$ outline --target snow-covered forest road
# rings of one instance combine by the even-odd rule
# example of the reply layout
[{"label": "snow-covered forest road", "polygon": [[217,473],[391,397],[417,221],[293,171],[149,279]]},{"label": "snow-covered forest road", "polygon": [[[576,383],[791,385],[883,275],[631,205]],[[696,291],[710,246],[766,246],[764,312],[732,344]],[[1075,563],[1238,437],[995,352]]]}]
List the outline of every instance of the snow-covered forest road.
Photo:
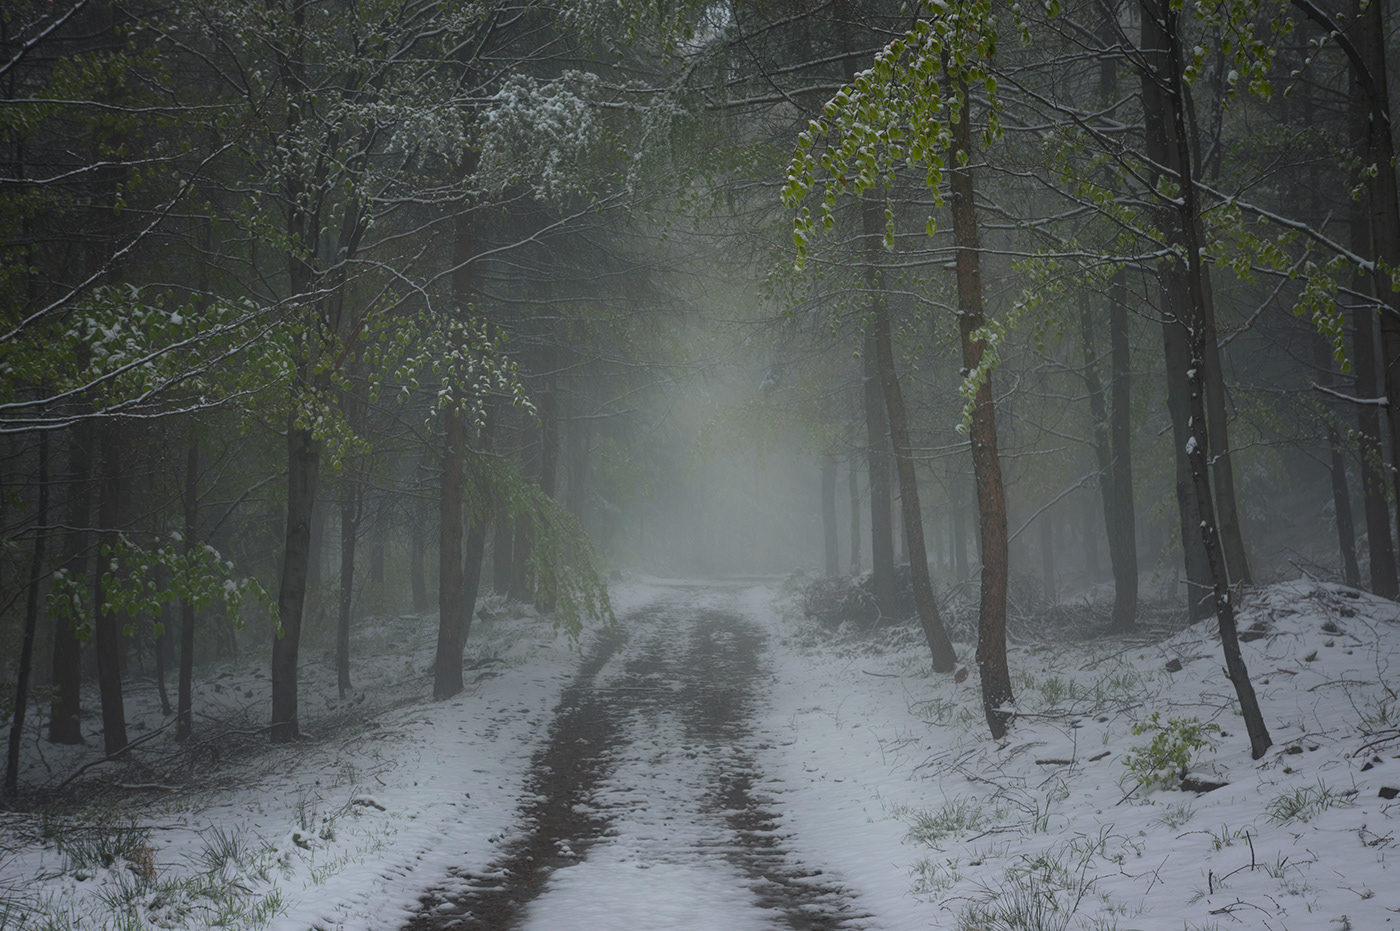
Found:
[{"label": "snow-covered forest road", "polygon": [[503,852],[483,874],[470,876],[467,891],[434,896],[409,928],[525,929],[670,927],[696,929],[836,928],[862,913],[858,902],[824,879],[819,865],[798,864],[776,825],[771,781],[755,760],[756,753],[774,748],[770,738],[755,729],[753,711],[765,698],[765,631],[733,597],[735,586],[678,585],[622,619],[617,635],[600,632],[559,704],[547,743],[533,758],[524,805]]},{"label": "snow-covered forest road", "polygon": [[[989,739],[977,679],[932,674],[917,624],[823,622],[804,615],[802,594],[812,575],[781,580],[683,581],[636,578],[612,585],[617,631],[590,628],[576,648],[532,610],[496,597],[484,600],[466,649],[467,689],[447,701],[429,700],[435,627],[432,616],[381,617],[356,629],[355,696],[337,702],[333,656],[314,653],[305,666],[304,740],[277,746],[240,735],[264,719],[269,695],[260,655],[221,664],[196,681],[196,706],[209,736],[196,756],[152,739],[120,765],[93,768],[67,808],[0,813],[0,927],[306,931],[737,931],[838,928],[865,931],[1174,931],[1229,927],[1340,931],[1400,927],[1393,871],[1400,813],[1399,606],[1344,586],[1297,579],[1245,593],[1243,650],[1277,743],[1260,761],[1251,759],[1211,622],[1191,625],[1169,608],[1143,615],[1134,635],[1105,635],[1107,616],[1088,602],[1069,602],[1020,616],[1010,632],[1018,718],[1006,740]],[[1204,728],[1184,752],[1205,793],[1184,790],[1174,772],[1152,777],[1151,745],[1180,743],[1194,723]],[[101,754],[95,745],[30,757],[23,773],[38,786]],[[152,734],[163,720],[153,686],[131,690],[132,724]],[[972,659],[966,602],[947,611],[960,659]]]}]

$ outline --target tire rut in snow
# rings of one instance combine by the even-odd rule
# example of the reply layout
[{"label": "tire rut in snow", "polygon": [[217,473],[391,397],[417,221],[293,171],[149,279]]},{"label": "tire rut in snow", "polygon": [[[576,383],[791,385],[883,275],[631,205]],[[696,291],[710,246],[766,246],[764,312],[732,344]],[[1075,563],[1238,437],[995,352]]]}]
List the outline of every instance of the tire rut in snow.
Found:
[{"label": "tire rut in snow", "polygon": [[[467,881],[466,892],[431,892],[405,931],[504,931],[517,926],[528,903],[542,892],[552,872],[581,862],[589,847],[615,833],[606,808],[594,808],[598,788],[628,756],[627,725],[650,714],[673,714],[681,720],[688,754],[702,754],[710,763],[704,786],[696,786],[698,808],[729,838],[713,847],[748,880],[735,896],[751,896],[757,906],[770,912],[779,926],[799,931],[835,931],[854,928],[870,914],[858,910],[849,892],[822,878],[821,871],[794,866],[770,802],[757,787],[763,778],[754,755],[760,749],[749,726],[765,637],[753,625],[732,614],[704,610],[684,621],[692,630],[668,623],[630,654],[621,677],[602,686],[594,680],[616,648],[611,637],[599,642],[561,698],[547,744],[534,758],[519,821],[522,832],[484,874],[459,877]],[[655,623],[658,610],[637,619]]]},{"label": "tire rut in snow", "polygon": [[754,684],[762,673],[760,658],[764,649],[764,637],[751,625],[729,614],[707,613],[699,617],[688,665],[689,681],[683,692],[692,708],[688,718],[691,736],[725,757],[707,804],[722,816],[739,841],[729,854],[730,861],[747,875],[759,906],[781,912],[792,931],[832,931],[854,928],[870,914],[857,910],[850,892],[822,878],[822,870],[804,870],[794,865],[778,828],[779,816],[768,808],[754,786],[762,776],[752,752],[756,747],[749,725]]},{"label": "tire rut in snow", "polygon": [[551,729],[549,742],[533,759],[525,794],[526,800],[517,819],[524,834],[511,842],[483,875],[457,875],[468,882],[466,892],[431,891],[421,899],[422,911],[405,926],[405,931],[481,931],[511,927],[519,910],[539,893],[552,870],[577,861],[590,842],[602,834],[607,822],[591,813],[588,800],[605,767],[607,755],[617,740],[617,722],[592,689],[594,679],[616,650],[616,638],[604,635],[586,658],[573,682],[562,694]]}]

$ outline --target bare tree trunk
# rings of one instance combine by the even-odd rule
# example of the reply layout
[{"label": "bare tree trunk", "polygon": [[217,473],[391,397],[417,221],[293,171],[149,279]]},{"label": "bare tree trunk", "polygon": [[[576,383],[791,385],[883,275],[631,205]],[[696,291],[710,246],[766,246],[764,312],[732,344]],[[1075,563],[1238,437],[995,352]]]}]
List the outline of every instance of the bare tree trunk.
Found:
[{"label": "bare tree trunk", "polygon": [[425,574],[426,544],[423,523],[423,507],[417,502],[413,502],[410,514],[410,564],[409,568],[413,610],[415,614],[421,615],[427,611],[429,605]]},{"label": "bare tree trunk", "polygon": [[836,495],[837,459],[829,454],[822,457],[821,474],[821,493],[825,565],[825,573],[827,577],[834,577],[840,574],[836,512]]},{"label": "bare tree trunk", "polygon": [[[92,420],[83,419],[72,427],[68,442],[69,480],[70,487],[69,528],[64,532],[65,552],[64,570],[71,579],[84,580],[88,574],[88,529],[91,522],[92,460]],[[71,745],[84,743],[80,720],[81,648],[71,620],[60,617],[54,621],[51,679],[54,689],[50,710],[49,739],[54,743]]]},{"label": "bare tree trunk", "polygon": [[493,555],[493,591],[501,595],[508,595],[510,588],[510,581],[513,576],[514,532],[514,521],[503,505],[494,517],[494,527],[492,551]]},{"label": "bare tree trunk", "polygon": [[897,600],[891,514],[891,490],[888,466],[886,413],[876,362],[877,351],[872,336],[867,333],[862,361],[864,368],[864,398],[867,432],[867,468],[871,530],[872,588],[879,610],[886,615],[892,613]]},{"label": "bare tree trunk", "polygon": [[850,569],[852,575],[858,575],[861,571],[861,515],[857,460],[854,456],[848,460],[848,492],[850,500],[850,550],[851,554]]},{"label": "bare tree trunk", "polygon": [[[1238,510],[1229,440],[1223,376],[1215,319],[1213,298],[1209,270],[1202,265],[1199,285],[1203,299],[1204,323],[1203,377],[1212,474],[1214,481],[1214,497],[1219,524],[1221,542],[1230,579],[1235,584],[1252,584],[1252,576]],[[1197,217],[1197,240],[1201,238],[1200,222]]]},{"label": "bare tree trunk", "polygon": [[[1115,585],[1115,597],[1111,629],[1118,631],[1132,630],[1135,624],[1137,593],[1137,563],[1130,445],[1131,425],[1129,407],[1130,375],[1125,281],[1121,269],[1111,282],[1108,302],[1111,346],[1110,385],[1107,400],[1098,372],[1091,319],[1086,296],[1082,297],[1080,310],[1081,340],[1085,357],[1085,377],[1094,425],[1094,449],[1097,461],[1101,502]],[[1106,400],[1112,405],[1111,413]]]},{"label": "bare tree trunk", "polygon": [[[1009,569],[1008,537],[1005,494],[997,448],[994,398],[989,374],[978,384],[974,395],[970,436],[977,490],[982,562],[977,659],[981,680],[984,711],[994,739],[1004,736],[1012,716],[1013,693],[1006,656],[1006,605]],[[964,106],[953,128],[953,143],[949,158],[958,292],[959,322],[964,378],[980,368],[987,346],[978,332],[985,323],[980,272],[980,244],[975,205],[975,186],[969,160],[972,154],[969,107]],[[966,86],[960,88],[966,100]]]},{"label": "bare tree trunk", "polygon": [[[103,581],[113,570],[104,563],[96,575],[93,601],[94,633],[102,711],[104,744],[105,753],[109,756],[122,752],[128,745],[120,666],[120,656],[123,619],[106,604]],[[101,431],[102,480],[99,509],[102,545],[112,551],[118,546],[123,517],[119,426],[109,418],[103,424]]]},{"label": "bare tree trunk", "polygon": [[959,473],[950,483],[953,488],[953,541],[954,569],[957,581],[961,582],[969,579],[968,548],[966,518],[966,499],[963,493],[965,489],[958,486],[963,484]]},{"label": "bare tree trunk", "polygon": [[289,742],[299,735],[297,686],[299,646],[305,600],[309,555],[310,527],[318,483],[320,445],[309,428],[296,426],[294,417],[289,419],[287,433],[288,455],[288,493],[284,553],[278,599],[281,634],[274,640],[271,665],[272,709],[270,735],[273,742]]},{"label": "bare tree trunk", "polygon": [[341,699],[346,699],[352,688],[350,677],[350,632],[355,580],[355,553],[360,521],[361,496],[356,477],[343,473],[339,505],[340,517],[340,570],[337,620],[336,659],[338,694]]},{"label": "bare tree trunk", "polygon": [[4,782],[4,796],[13,799],[18,793],[18,763],[27,705],[33,653],[38,623],[39,592],[48,531],[48,498],[49,494],[48,433],[41,430],[38,435],[38,495],[30,571],[27,585],[23,635],[17,679]]},{"label": "bare tree trunk", "polygon": [[1112,375],[1110,389],[1111,416],[1110,429],[1111,457],[1109,468],[1111,493],[1113,498],[1112,521],[1108,526],[1110,557],[1115,583],[1115,596],[1112,620],[1113,630],[1124,631],[1134,630],[1138,595],[1138,564],[1131,442],[1131,366],[1126,279],[1121,268],[1110,282],[1109,307]]},{"label": "bare tree trunk", "polygon": [[462,521],[463,473],[466,450],[465,425],[460,410],[453,408],[445,412],[445,441],[441,484],[439,558],[439,632],[434,668],[434,700],[442,700],[457,694],[463,688],[461,656],[464,603],[462,569]]},{"label": "bare tree trunk", "polygon": [[[484,558],[486,534],[489,524],[491,490],[484,470],[478,467],[474,471],[473,480],[475,487],[477,506],[472,514],[466,537],[463,572],[462,599],[464,609],[461,630],[461,646],[465,647],[475,612],[475,604],[480,590],[481,570]],[[493,412],[489,410],[480,430],[479,445],[484,458],[493,451],[494,422],[496,418]],[[459,652],[458,669],[462,665]]]},{"label": "bare tree trunk", "polygon": [[1038,519],[1040,524],[1039,537],[1042,561],[1042,573],[1045,595],[1048,602],[1053,605],[1058,602],[1058,590],[1056,578],[1054,527],[1050,510],[1045,510]]},{"label": "bare tree trunk", "polygon": [[878,269],[880,226],[878,208],[873,200],[866,200],[863,212],[864,230],[867,246],[867,281],[871,286],[871,307],[868,329],[876,351],[876,366],[881,382],[899,482],[904,534],[909,556],[911,587],[916,610],[931,654],[933,669],[938,672],[951,672],[956,664],[956,655],[938,611],[930,579],[924,538],[922,513],[904,406],[893,355],[892,330],[889,309],[883,297],[883,282]]},{"label": "bare tree trunk", "polygon": [[325,582],[325,555],[328,517],[331,511],[327,506],[313,509],[310,532],[307,579],[307,594],[310,610],[317,613],[324,613],[321,603]]},{"label": "bare tree trunk", "polygon": [[[195,605],[190,598],[182,598],[180,602],[180,650],[177,695],[177,712],[176,741],[186,741],[192,734],[192,673],[194,650]],[[199,448],[198,439],[198,425],[192,416],[188,419],[186,459],[183,492],[183,532],[184,552],[187,557],[194,552],[197,537]]]},{"label": "bare tree trunk", "polygon": [[[1369,561],[1370,590],[1377,596],[1394,599],[1400,594],[1385,483],[1379,408],[1373,404],[1359,404],[1357,408],[1361,482]],[[1354,395],[1359,398],[1368,399],[1379,397],[1375,358],[1375,316],[1371,306],[1363,302],[1352,309]],[[1352,249],[1362,256],[1373,255],[1369,216],[1364,204],[1354,201],[1350,220]],[[1367,109],[1353,79],[1353,111],[1360,110],[1357,148],[1364,151],[1366,140]],[[1358,271],[1353,289],[1363,295],[1374,295],[1375,278],[1363,271]]]},{"label": "bare tree trunk", "polygon": [[1239,647],[1229,573],[1216,525],[1210,480],[1205,392],[1205,360],[1210,332],[1202,284],[1203,276],[1196,220],[1198,213],[1185,126],[1178,12],[1168,3],[1154,3],[1144,8],[1143,41],[1149,60],[1158,62],[1157,70],[1167,85],[1154,102],[1165,109],[1146,112],[1149,125],[1156,119],[1174,128],[1173,168],[1179,180],[1179,192],[1174,202],[1175,221],[1168,224],[1168,238],[1178,254],[1173,263],[1180,266],[1184,257],[1185,278],[1189,292],[1187,327],[1190,355],[1187,373],[1190,435],[1185,449],[1200,510],[1199,534],[1209,563],[1216,613],[1228,675],[1236,691],[1255,760],[1260,758],[1272,743]]},{"label": "bare tree trunk", "polygon": [[[1165,261],[1159,266],[1158,275],[1161,286],[1161,316],[1167,388],[1167,406],[1172,427],[1179,528],[1187,579],[1188,616],[1196,622],[1214,614],[1209,561],[1198,530],[1205,519],[1186,452],[1192,433],[1188,376],[1192,356],[1188,326],[1191,315],[1191,286],[1186,279],[1188,271],[1179,262]],[[1141,71],[1142,96],[1146,115],[1146,147],[1148,158],[1168,171],[1175,169],[1178,156],[1172,134],[1171,107],[1161,83],[1165,76],[1162,67],[1149,65]],[[1159,66],[1166,57],[1162,25],[1150,8],[1144,10],[1143,45]],[[1177,223],[1175,217],[1166,216],[1162,222],[1169,227]],[[1192,217],[1191,228],[1194,239],[1195,223]]]},{"label": "bare tree trunk", "polygon": [[1342,558],[1346,584],[1357,588],[1360,583],[1360,574],[1356,553],[1354,524],[1346,475],[1345,461],[1336,428],[1328,423],[1328,442],[1331,456],[1330,469],[1340,553]]}]

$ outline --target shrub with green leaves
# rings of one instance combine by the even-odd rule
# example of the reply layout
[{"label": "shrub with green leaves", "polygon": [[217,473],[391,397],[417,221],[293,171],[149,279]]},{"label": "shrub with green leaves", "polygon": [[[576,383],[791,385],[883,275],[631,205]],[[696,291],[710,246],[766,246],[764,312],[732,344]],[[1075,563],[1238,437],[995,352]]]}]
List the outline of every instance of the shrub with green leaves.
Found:
[{"label": "shrub with green leaves", "polygon": [[1202,723],[1196,718],[1171,718],[1163,722],[1157,711],[1147,718],[1133,725],[1132,731],[1135,736],[1153,735],[1149,743],[1132,747],[1123,757],[1123,762],[1140,788],[1158,787],[1175,788],[1202,750],[1214,750],[1218,747],[1221,728],[1213,723]]}]

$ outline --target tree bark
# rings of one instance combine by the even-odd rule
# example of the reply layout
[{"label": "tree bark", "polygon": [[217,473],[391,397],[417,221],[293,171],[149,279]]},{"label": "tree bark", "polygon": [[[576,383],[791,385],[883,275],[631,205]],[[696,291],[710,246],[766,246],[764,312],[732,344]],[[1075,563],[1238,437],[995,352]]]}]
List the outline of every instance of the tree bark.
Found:
[{"label": "tree bark", "polygon": [[426,544],[423,523],[423,508],[420,503],[414,502],[411,507],[410,516],[410,552],[409,569],[413,609],[415,614],[421,615],[428,610],[429,602],[425,576]]},{"label": "tree bark", "polygon": [[1229,575],[1215,520],[1208,451],[1205,360],[1210,337],[1196,219],[1198,214],[1186,132],[1178,13],[1169,2],[1147,6],[1143,20],[1143,43],[1150,56],[1155,49],[1164,53],[1154,57],[1166,67],[1157,69],[1166,86],[1162,101],[1168,108],[1165,113],[1146,113],[1149,125],[1156,116],[1169,120],[1175,131],[1174,166],[1180,186],[1174,201],[1175,222],[1168,225],[1168,239],[1177,254],[1172,263],[1185,266],[1185,277],[1189,292],[1187,327],[1190,356],[1187,372],[1190,434],[1186,449],[1192,481],[1200,506],[1200,536],[1209,564],[1216,613],[1228,675],[1236,691],[1254,759],[1259,759],[1272,743],[1239,647]]},{"label": "tree bark", "polygon": [[[177,696],[177,712],[176,741],[186,741],[192,735],[192,673],[194,654],[195,607],[192,600],[187,597],[180,600],[180,651]],[[188,430],[183,495],[183,532],[184,552],[187,558],[194,552],[197,540],[198,522],[198,484],[199,450],[197,422],[191,417],[188,423]]]},{"label": "tree bark", "polygon": [[1137,561],[1131,461],[1130,376],[1130,357],[1124,273],[1120,269],[1111,280],[1108,301],[1111,353],[1109,390],[1107,399],[1098,373],[1093,335],[1093,325],[1086,296],[1081,299],[1081,340],[1085,357],[1085,375],[1094,427],[1094,447],[1099,473],[1100,496],[1115,586],[1115,595],[1110,629],[1121,633],[1134,629],[1137,597]]},{"label": "tree bark", "polygon": [[894,359],[890,313],[883,294],[883,283],[878,266],[881,231],[877,204],[868,198],[863,206],[863,224],[867,247],[867,281],[871,287],[871,307],[868,327],[876,352],[876,365],[882,387],[899,483],[904,535],[909,556],[911,586],[915,608],[929,648],[934,671],[951,672],[956,664],[956,655],[938,611],[929,574],[920,501],[905,411]]},{"label": "tree bark", "polygon": [[101,428],[102,476],[99,510],[102,546],[110,555],[104,556],[95,578],[93,605],[95,644],[102,711],[104,746],[105,753],[110,756],[123,752],[128,744],[124,711],[120,665],[123,618],[106,604],[103,580],[115,571],[111,562],[116,560],[115,549],[119,542],[123,516],[119,426],[109,418]]},{"label": "tree bark", "polygon": [[[1400,199],[1397,195],[1393,133],[1389,108],[1385,42],[1385,20],[1379,0],[1363,4],[1358,0],[1352,4],[1353,26],[1349,31],[1362,60],[1352,62],[1355,134],[1359,139],[1363,165],[1370,167],[1367,176],[1369,223],[1353,221],[1354,237],[1368,225],[1370,253],[1389,272],[1376,275],[1371,286],[1384,310],[1379,317],[1383,366],[1380,377],[1388,403],[1386,409],[1392,453],[1400,446],[1400,292],[1396,291],[1395,269],[1400,268]],[[1368,496],[1368,527],[1376,517],[1371,534],[1371,570],[1373,591],[1397,598],[1395,554],[1385,552],[1391,542],[1389,516],[1384,520],[1384,535],[1374,533],[1382,523],[1372,509],[1379,508],[1380,493],[1374,475],[1363,480]],[[1370,371],[1372,355],[1365,344],[1371,336],[1368,307],[1357,310],[1356,345],[1358,394],[1364,398],[1373,392],[1376,373]],[[1376,443],[1374,450],[1363,448],[1363,468],[1380,469],[1379,419],[1370,405],[1361,405],[1359,412],[1364,448]],[[1396,508],[1400,510],[1400,469],[1394,472]],[[1363,378],[1369,375],[1369,384],[1362,385]]]},{"label": "tree bark", "polygon": [[1110,441],[1111,457],[1109,466],[1113,519],[1108,527],[1110,556],[1115,583],[1115,598],[1111,624],[1116,631],[1134,630],[1138,595],[1138,564],[1131,442],[1131,357],[1125,272],[1119,269],[1110,283],[1109,302],[1111,357],[1110,403],[1111,407]]},{"label": "tree bark", "polygon": [[[1367,537],[1370,589],[1377,596],[1394,599],[1400,594],[1384,475],[1385,471],[1379,409],[1375,404],[1359,404],[1357,408],[1360,472]],[[1375,316],[1371,306],[1363,302],[1352,309],[1352,354],[1355,396],[1364,400],[1379,397],[1375,358]],[[1354,201],[1350,218],[1352,249],[1362,256],[1373,255],[1369,215],[1365,204]],[[1357,149],[1365,151],[1367,110],[1353,76],[1353,119],[1357,124]],[[1375,277],[1359,269],[1355,276],[1354,289],[1361,295],[1374,295]]]},{"label": "tree bark", "polygon": [[848,492],[850,500],[850,570],[852,575],[858,575],[861,571],[861,516],[857,458],[853,457],[848,460]]},{"label": "tree bark", "polygon": [[[92,420],[83,419],[72,427],[68,443],[68,465],[70,492],[69,527],[64,533],[65,553],[64,570],[70,578],[82,581],[88,576],[88,529],[91,522],[92,460]],[[84,743],[80,719],[81,647],[71,619],[58,618],[54,620],[51,679],[54,689],[50,710],[49,739],[54,743],[72,745]]]},{"label": "tree bark", "polygon": [[1330,471],[1339,544],[1346,584],[1357,588],[1360,584],[1360,573],[1356,553],[1354,524],[1346,475],[1345,461],[1335,425],[1328,424],[1328,441],[1330,452]]},{"label": "tree bark", "polygon": [[355,575],[355,551],[359,531],[361,496],[357,480],[347,472],[343,475],[339,502],[340,522],[340,567],[338,609],[337,614],[336,661],[338,694],[343,701],[352,689],[350,674],[350,634]]},{"label": "tree bark", "polygon": [[309,556],[310,528],[318,483],[320,444],[310,429],[296,426],[294,418],[289,419],[287,432],[288,466],[288,492],[283,564],[279,586],[278,605],[281,633],[273,642],[271,671],[272,703],[270,735],[273,742],[289,742],[299,735],[297,686],[299,646],[305,600]]},{"label": "tree bark", "polygon": [[822,457],[821,474],[821,495],[825,565],[825,576],[834,577],[840,574],[836,504],[837,459],[829,454]]},{"label": "tree bark", "polygon": [[464,609],[462,567],[462,528],[463,471],[466,452],[465,425],[460,410],[453,408],[445,412],[445,440],[441,483],[439,557],[439,632],[434,668],[434,700],[443,700],[459,693],[463,687],[461,664],[463,613]]},{"label": "tree bark", "polygon": [[18,793],[18,763],[26,711],[34,645],[38,623],[39,594],[48,530],[49,471],[48,464],[48,433],[41,430],[38,435],[38,493],[30,571],[27,586],[23,636],[21,648],[4,783],[4,796],[13,799]]},{"label": "tree bark", "polygon": [[[1192,435],[1190,386],[1188,376],[1192,355],[1188,325],[1192,314],[1191,283],[1187,281],[1188,271],[1181,262],[1166,260],[1159,265],[1158,276],[1161,288],[1161,316],[1167,389],[1167,406],[1172,428],[1179,529],[1187,580],[1188,617],[1194,622],[1215,614],[1209,561],[1199,535],[1204,517],[1186,450]],[[1158,4],[1144,7],[1142,40],[1149,63],[1140,73],[1146,128],[1145,142],[1148,158],[1167,173],[1183,177],[1178,154],[1186,140],[1175,138],[1175,124],[1171,118],[1173,107],[1168,98],[1166,66],[1167,53]],[[1184,236],[1170,208],[1162,210],[1162,224],[1169,235]],[[1190,219],[1191,237],[1195,239],[1195,216]]]},{"label": "tree bark", "polygon": [[863,389],[867,439],[867,469],[871,531],[872,591],[881,614],[891,614],[897,601],[891,510],[891,491],[886,448],[888,431],[883,396],[876,361],[878,351],[872,336],[867,334],[864,342],[863,363]]},{"label": "tree bark", "polygon": [[[1222,547],[1230,579],[1235,584],[1252,584],[1252,574],[1243,537],[1242,523],[1239,517],[1228,431],[1228,415],[1226,409],[1223,373],[1215,321],[1213,295],[1209,270],[1201,265],[1199,286],[1203,300],[1204,322],[1203,374],[1211,469],[1214,482],[1214,497]],[[1199,215],[1196,219],[1196,237],[1199,242],[1202,236]]]},{"label": "tree bark", "polygon": [[1047,509],[1039,517],[1040,527],[1039,531],[1044,591],[1047,602],[1052,605],[1058,603],[1058,589],[1056,577],[1056,569],[1054,535],[1054,524],[1051,518],[1051,511]]},{"label": "tree bark", "polygon": [[[994,739],[1004,737],[1012,716],[1013,693],[1006,654],[1006,605],[1009,569],[1009,552],[1005,494],[997,446],[994,399],[990,375],[984,375],[976,388],[969,430],[977,491],[982,561],[977,660],[981,681],[984,711]],[[978,369],[984,360],[986,343],[977,333],[985,322],[980,274],[980,244],[975,205],[975,187],[970,161],[972,155],[969,104],[963,106],[953,127],[953,143],[949,157],[960,334],[964,379]],[[965,85],[959,88],[965,102],[968,98]]]}]

